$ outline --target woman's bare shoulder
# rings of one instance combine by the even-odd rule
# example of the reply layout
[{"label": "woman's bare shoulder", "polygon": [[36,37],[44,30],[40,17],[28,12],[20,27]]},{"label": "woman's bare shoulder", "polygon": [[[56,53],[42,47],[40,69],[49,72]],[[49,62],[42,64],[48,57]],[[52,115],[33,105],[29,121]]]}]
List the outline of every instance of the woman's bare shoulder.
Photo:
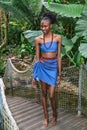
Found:
[{"label": "woman's bare shoulder", "polygon": [[57,34],[54,34],[54,36],[56,40],[56,41],[61,42],[62,38],[62,36]]},{"label": "woman's bare shoulder", "polygon": [[33,40],[37,43],[40,43],[43,38],[43,35],[41,35],[37,37]]},{"label": "woman's bare shoulder", "polygon": [[54,34],[54,38],[55,37],[59,39],[63,37],[62,36],[58,34]]}]

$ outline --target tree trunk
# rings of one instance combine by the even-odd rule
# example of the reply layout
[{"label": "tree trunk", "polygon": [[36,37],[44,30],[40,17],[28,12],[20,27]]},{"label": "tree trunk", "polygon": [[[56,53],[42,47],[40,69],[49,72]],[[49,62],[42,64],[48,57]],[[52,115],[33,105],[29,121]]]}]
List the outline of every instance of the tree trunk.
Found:
[{"label": "tree trunk", "polygon": [[4,38],[0,47],[0,49],[4,48],[8,42],[8,31],[9,19],[9,13],[6,13],[5,11],[4,16]]},{"label": "tree trunk", "polygon": [[2,26],[1,28],[2,24],[2,9],[0,9],[0,44],[2,41]]}]

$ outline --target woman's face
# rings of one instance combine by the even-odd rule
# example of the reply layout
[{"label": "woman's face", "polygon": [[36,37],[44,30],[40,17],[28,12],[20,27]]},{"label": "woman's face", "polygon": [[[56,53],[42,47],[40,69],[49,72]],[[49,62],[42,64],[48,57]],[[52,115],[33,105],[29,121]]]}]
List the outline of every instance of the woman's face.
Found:
[{"label": "woman's face", "polygon": [[41,29],[44,34],[45,34],[49,33],[51,26],[51,25],[50,21],[46,20],[42,20],[41,23]]}]

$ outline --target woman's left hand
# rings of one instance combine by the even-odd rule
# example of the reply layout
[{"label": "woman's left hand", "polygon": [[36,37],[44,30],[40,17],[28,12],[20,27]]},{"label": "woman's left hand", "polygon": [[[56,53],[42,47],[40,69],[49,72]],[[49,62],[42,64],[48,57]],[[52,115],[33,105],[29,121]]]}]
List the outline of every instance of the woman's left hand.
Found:
[{"label": "woman's left hand", "polygon": [[61,75],[59,75],[58,78],[58,86],[60,83],[61,79]]}]

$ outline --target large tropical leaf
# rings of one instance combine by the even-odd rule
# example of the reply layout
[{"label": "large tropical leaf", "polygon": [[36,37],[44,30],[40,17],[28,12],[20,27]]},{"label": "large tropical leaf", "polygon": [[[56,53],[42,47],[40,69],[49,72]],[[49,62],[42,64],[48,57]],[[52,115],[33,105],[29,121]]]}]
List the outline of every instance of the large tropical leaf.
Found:
[{"label": "large tropical leaf", "polygon": [[79,50],[82,56],[86,58],[87,58],[87,44],[84,43],[80,45]]},{"label": "large tropical leaf", "polygon": [[67,52],[71,50],[72,49],[74,44],[73,43],[71,39],[67,39],[66,37],[62,37],[62,44],[66,51]]},{"label": "large tropical leaf", "polygon": [[67,56],[72,63],[75,64],[74,59],[73,61],[73,56],[71,56],[71,51],[74,45],[74,44],[71,39],[67,39],[66,37],[62,37],[62,50],[61,57]]},{"label": "large tropical leaf", "polygon": [[42,31],[38,31],[32,30],[34,31],[30,30],[26,30],[28,31],[23,32],[25,38],[28,39],[29,42],[33,44],[34,44],[34,40],[35,38],[36,37],[42,34]]},{"label": "large tropical leaf", "polygon": [[81,54],[84,58],[87,58],[87,34],[82,41],[79,47],[79,50]]},{"label": "large tropical leaf", "polygon": [[85,11],[84,9],[82,16],[78,21],[76,25],[75,31],[76,29],[76,35],[80,37],[85,36],[87,35],[87,8]]},{"label": "large tropical leaf", "polygon": [[79,37],[83,37],[83,41],[82,39],[81,43],[79,47],[79,50],[81,54],[84,58],[87,58],[87,9],[85,9],[82,14],[82,16],[78,21],[76,25],[75,32],[76,30],[76,35]]},{"label": "large tropical leaf", "polygon": [[62,16],[71,17],[75,18],[76,17],[81,17],[81,14],[84,8],[84,5],[78,4],[61,4],[55,3],[49,2],[51,3],[45,2],[43,2],[43,4],[47,9],[56,13]]},{"label": "large tropical leaf", "polygon": [[83,59],[83,58],[80,52],[78,51],[80,50],[77,50],[74,55],[73,59],[76,65],[76,66],[80,67],[81,63],[82,65]]}]

